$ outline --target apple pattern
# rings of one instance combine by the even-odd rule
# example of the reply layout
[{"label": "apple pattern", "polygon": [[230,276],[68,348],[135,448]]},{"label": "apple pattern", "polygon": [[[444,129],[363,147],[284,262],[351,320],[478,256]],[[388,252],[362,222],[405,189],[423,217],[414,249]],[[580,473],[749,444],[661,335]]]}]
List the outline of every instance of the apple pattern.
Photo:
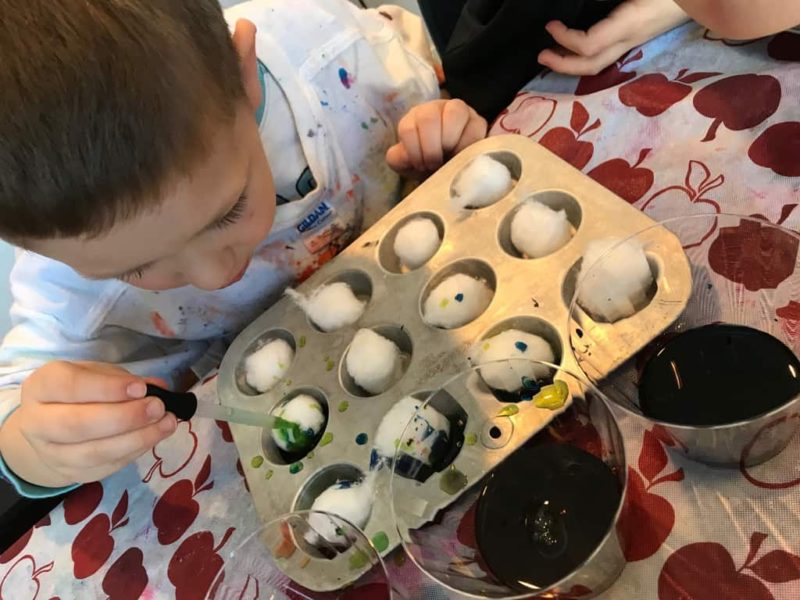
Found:
[{"label": "apple pattern", "polygon": [[631,204],[635,203],[645,195],[653,185],[654,175],[650,169],[640,166],[651,151],[649,147],[640,151],[636,162],[632,165],[624,159],[620,158],[609,159],[590,170],[587,175]]},{"label": "apple pattern", "polygon": [[756,164],[762,167],[770,169],[775,173],[787,177],[800,177],[800,122],[795,121],[772,124],[756,138],[748,150],[748,156]]},{"label": "apple pattern", "polygon": [[213,488],[213,481],[208,481],[211,471],[211,456],[208,455],[194,481],[184,479],[174,482],[158,500],[153,510],[152,521],[158,531],[158,542],[163,545],[168,545],[178,540],[188,529],[198,516],[200,508],[198,502],[194,499],[197,494]]},{"label": "apple pattern", "polygon": [[45,515],[43,518],[4,551],[0,555],[0,565],[8,563],[21,553],[25,548],[30,540],[35,530],[47,526],[51,524],[51,519],[50,515]]},{"label": "apple pattern", "polygon": [[784,415],[764,425],[755,435],[752,441],[745,447],[739,468],[742,475],[748,483],[758,488],[769,490],[784,490],[800,485],[800,475],[797,467],[795,446],[799,440],[797,436],[791,440],[786,450],[776,457],[762,464],[749,467],[744,465],[752,447],[759,442],[760,436],[768,436],[771,430],[789,420],[800,421],[800,414],[795,413],[790,415]]},{"label": "apple pattern", "polygon": [[625,501],[617,525],[617,530],[625,557],[628,562],[644,560],[657,552],[671,532],[675,524],[675,511],[671,503],[661,496],[650,491],[654,488],[670,482],[681,482],[684,478],[684,470],[680,468],[674,471],[661,475],[668,465],[668,456],[664,449],[660,435],[652,430],[645,430],[638,460],[638,472],[629,465],[628,470],[628,487]]},{"label": "apple pattern", "polygon": [[198,532],[186,538],[179,546],[170,560],[167,572],[168,578],[174,587],[176,600],[194,600],[205,597],[212,584],[221,570],[224,562],[218,552],[227,542],[236,529],[230,526],[225,532],[216,546],[213,534],[209,531]]},{"label": "apple pattern", "polygon": [[0,581],[0,600],[37,600],[41,585],[39,577],[44,574],[52,571],[54,565],[53,561],[38,567],[33,556],[28,554],[22,556],[13,564]]},{"label": "apple pattern", "polygon": [[73,573],[76,579],[84,579],[96,573],[106,562],[113,552],[115,543],[113,538],[110,534],[114,531],[127,525],[129,520],[126,516],[128,509],[128,493],[125,489],[109,520],[109,515],[102,513],[98,514],[88,521],[72,542],[71,553],[73,564]]},{"label": "apple pattern", "polygon": [[103,579],[102,586],[103,591],[108,595],[108,600],[136,600],[140,598],[148,583],[148,576],[143,564],[143,551],[137,547],[131,547],[122,554],[110,567]]},{"label": "apple pattern", "polygon": [[[712,242],[708,252],[709,266],[717,273],[733,282],[742,284],[749,291],[754,292],[766,289],[775,289],[794,272],[798,251],[798,239],[776,228],[762,225],[757,219],[766,220],[763,216],[755,214],[752,219],[743,219],[738,226],[726,227],[719,230],[717,238]],[[777,224],[782,224],[796,208],[797,204],[784,205]],[[765,255],[764,249],[770,249],[769,253]]]},{"label": "apple pattern", "polygon": [[[678,216],[701,215],[713,215],[721,212],[720,203],[706,197],[709,192],[719,187],[726,181],[723,174],[712,177],[709,167],[699,160],[689,160],[683,183],[669,186],[659,190],[649,197],[641,206],[641,210],[656,221]],[[693,222],[682,223],[681,239],[685,240],[684,248],[689,249],[700,245],[716,231],[716,220],[697,219]]]},{"label": "apple pattern", "polygon": [[557,106],[557,100],[550,98],[524,92],[520,92],[509,106],[500,113],[492,127],[492,133],[503,133],[520,134],[531,138],[538,133],[547,125],[554,114]]},{"label": "apple pattern", "polygon": [[81,486],[66,497],[63,503],[64,519],[67,524],[73,525],[81,522],[90,516],[99,505],[103,497],[103,485],[99,482],[91,482]]},{"label": "apple pattern", "polygon": [[636,77],[636,71],[622,71],[623,68],[628,66],[635,62],[642,60],[644,55],[642,49],[638,49],[634,52],[633,50],[627,52],[614,63],[595,75],[582,76],[579,81],[575,91],[576,96],[581,96],[595,93],[624,83]]},{"label": "apple pattern", "polygon": [[715,139],[719,126],[723,125],[730,130],[739,131],[750,129],[760,124],[777,111],[781,96],[780,82],[770,75],[743,74],[723,78],[714,82],[700,90],[694,97],[693,102],[695,109],[701,114],[713,120],[705,136],[702,141],[707,142]]},{"label": "apple pattern", "polygon": [[215,422],[220,431],[220,435],[223,440],[228,443],[232,443],[233,439],[229,424],[227,422],[216,420]]},{"label": "apple pattern", "polygon": [[773,59],[780,61],[796,62],[800,61],[800,33],[785,31],[774,36],[767,44],[767,53]]},{"label": "apple pattern", "polygon": [[648,117],[658,116],[688,96],[693,89],[691,84],[720,74],[716,72],[705,72],[691,73],[685,68],[679,71],[674,79],[670,80],[662,73],[650,73],[637,78],[619,87],[619,99],[623,104],[634,108],[642,115]]},{"label": "apple pattern", "polygon": [[665,562],[658,579],[658,600],[774,600],[774,596],[765,583],[781,584],[800,579],[800,557],[781,549],[772,550],[755,559],[768,535],[760,532],[753,532],[750,538],[748,554],[741,567],[737,568],[733,558],[726,547],[717,542],[699,542],[689,544],[675,551]]},{"label": "apple pattern", "polygon": [[591,159],[594,152],[593,143],[579,140],[582,136],[600,127],[602,122],[597,119],[587,126],[589,119],[589,113],[581,102],[575,101],[572,108],[569,128],[563,127],[556,127],[549,130],[539,140],[540,144],[579,170],[583,169]]},{"label": "apple pattern", "polygon": [[144,483],[148,483],[157,471],[162,478],[167,479],[175,475],[188,465],[195,453],[198,445],[198,439],[196,434],[193,430],[191,421],[181,421],[173,434],[155,446],[151,452],[155,460],[142,479]]}]

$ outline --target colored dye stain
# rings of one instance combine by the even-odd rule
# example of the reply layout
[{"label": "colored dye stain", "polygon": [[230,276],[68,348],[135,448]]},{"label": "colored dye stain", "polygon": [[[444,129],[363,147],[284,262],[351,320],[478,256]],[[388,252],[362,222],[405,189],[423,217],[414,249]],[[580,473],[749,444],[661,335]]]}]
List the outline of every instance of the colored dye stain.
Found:
[{"label": "colored dye stain", "polygon": [[349,407],[349,402],[345,400],[339,403],[338,408],[337,407],[338,412],[343,413],[347,411]]},{"label": "colored dye stain", "polygon": [[556,380],[553,384],[542,387],[541,391],[533,398],[534,405],[539,408],[554,410],[560,408],[565,404],[569,394],[568,386],[563,380]]},{"label": "colored dye stain", "polygon": [[519,406],[512,404],[507,406],[506,406],[500,410],[497,414],[498,417],[506,417],[516,415],[519,411]]},{"label": "colored dye stain", "polygon": [[472,446],[476,444],[477,442],[477,434],[473,433],[469,433],[465,438],[465,444],[468,446]]},{"label": "colored dye stain", "polygon": [[455,296],[455,300],[458,302],[462,302],[464,299],[464,294],[459,292]]},{"label": "colored dye stain", "polygon": [[371,539],[372,543],[375,548],[378,552],[382,552],[386,550],[389,546],[389,542],[387,534],[382,531],[378,531]]},{"label": "colored dye stain", "polygon": [[355,441],[357,445],[361,446],[365,445],[368,441],[368,436],[366,433],[362,432],[363,433],[360,433],[356,436]]},{"label": "colored dye stain", "polygon": [[272,469],[268,469],[265,473],[264,479],[265,478],[266,480],[270,480],[274,474],[274,472]]},{"label": "colored dye stain", "polygon": [[444,472],[441,477],[439,483],[441,490],[450,495],[454,495],[466,487],[467,483],[467,479],[465,474],[451,466],[451,467]]},{"label": "colored dye stain", "polygon": [[305,347],[307,340],[305,336],[303,334],[298,340],[298,347],[301,348]]},{"label": "colored dye stain", "polygon": [[292,464],[289,466],[289,472],[292,474],[296,474],[302,471],[303,469],[303,463],[301,462],[297,462]]},{"label": "colored dye stain", "polygon": [[514,345],[516,349],[523,353],[527,350],[528,346],[527,344],[521,341],[517,341]]},{"label": "colored dye stain", "polygon": [[256,469],[259,468],[263,465],[264,459],[262,456],[259,455],[255,456],[251,459],[251,466]]},{"label": "colored dye stain", "polygon": [[346,69],[342,67],[338,72],[340,81],[345,88],[348,89],[352,86],[353,80],[352,78]]},{"label": "colored dye stain", "polygon": [[362,568],[369,564],[369,556],[363,551],[357,548],[349,557],[348,565],[351,570],[357,570]]},{"label": "colored dye stain", "polygon": [[325,368],[326,372],[329,372],[333,370],[335,366],[335,362],[331,358],[326,356],[324,359],[325,361]]},{"label": "colored dye stain", "polygon": [[329,444],[333,441],[334,437],[332,433],[328,432],[326,432],[321,438],[319,443],[319,447],[323,447]]},{"label": "colored dye stain", "polygon": [[361,122],[361,125],[362,129],[366,130],[369,129],[369,125],[365,122]]},{"label": "colored dye stain", "polygon": [[442,299],[439,304],[440,308],[444,308],[448,305],[450,301],[446,298],[442,298]]}]

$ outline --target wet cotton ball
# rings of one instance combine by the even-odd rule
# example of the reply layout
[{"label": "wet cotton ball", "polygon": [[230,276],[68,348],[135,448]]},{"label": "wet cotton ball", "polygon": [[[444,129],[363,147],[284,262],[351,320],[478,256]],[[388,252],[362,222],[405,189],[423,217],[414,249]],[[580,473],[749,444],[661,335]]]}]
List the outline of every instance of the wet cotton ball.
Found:
[{"label": "wet cotton ball", "polygon": [[564,210],[555,210],[540,202],[532,200],[527,200],[521,206],[512,219],[510,232],[512,244],[523,255],[528,258],[539,258],[547,255],[559,249],[569,241],[573,234],[571,225]]},{"label": "wet cotton ball", "polygon": [[431,291],[424,303],[423,312],[423,317],[426,323],[430,325],[447,329],[459,327],[477,318],[489,305],[493,296],[493,292],[484,281],[472,277],[464,274],[455,274],[445,279]]},{"label": "wet cotton ball", "polygon": [[305,394],[299,394],[278,408],[273,414],[276,418],[271,431],[272,439],[279,448],[287,452],[299,452],[307,449],[313,442],[325,424],[325,415],[322,405],[312,396]]},{"label": "wet cotton ball", "polygon": [[578,302],[593,318],[612,323],[632,315],[647,304],[647,293],[655,281],[642,245],[634,240],[628,240],[620,244],[620,239],[610,237],[592,241],[587,245],[578,279]]},{"label": "wet cotton ball", "polygon": [[410,396],[406,396],[397,401],[382,419],[376,432],[374,449],[384,461],[389,462],[393,459],[398,448],[403,453],[429,466],[435,466],[431,463],[436,457],[437,451],[442,444],[446,447],[450,426],[449,420],[431,406],[424,406],[418,413],[417,410],[425,403]]},{"label": "wet cotton ball", "polygon": [[258,392],[263,393],[270,389],[286,375],[294,357],[294,352],[291,346],[283,339],[275,339],[268,342],[262,347],[251,354],[245,359],[245,379],[247,384]]},{"label": "wet cotton ball", "polygon": [[[371,473],[363,481],[353,482],[345,480],[338,481],[320,494],[312,504],[311,510],[328,513],[338,516],[362,530],[370,518],[373,500],[374,486],[375,477]],[[316,544],[320,542],[322,538],[335,546],[346,547],[351,543],[346,534],[347,526],[333,517],[324,514],[314,513],[309,515],[308,522],[311,528],[304,536],[309,543]]]},{"label": "wet cotton ball", "polygon": [[487,206],[499,200],[511,190],[514,184],[510,171],[504,164],[487,155],[481,155],[470,162],[456,178],[452,188],[453,200],[458,208],[479,208]]},{"label": "wet cotton ball", "polygon": [[292,298],[304,311],[312,322],[323,331],[329,332],[354,323],[361,317],[366,307],[366,302],[357,298],[348,284],[344,282],[336,282],[323,285],[316,289],[307,297],[293,289],[287,289],[286,294]]},{"label": "wet cotton ball", "polygon": [[379,394],[386,390],[399,375],[402,368],[402,358],[400,350],[395,343],[369,329],[360,329],[354,337],[346,356],[345,363],[347,371],[357,385],[371,394]]},{"label": "wet cotton ball", "polygon": [[[523,377],[536,380],[548,377],[551,369],[544,365],[527,363],[527,360],[553,363],[556,357],[550,345],[544,338],[521,330],[509,329],[478,343],[473,351],[472,364],[481,365],[480,375],[490,388],[514,393],[522,387]],[[502,361],[506,359],[528,359],[526,360],[514,360],[492,364],[486,364],[495,361]]]},{"label": "wet cotton ball", "polygon": [[432,220],[424,217],[418,217],[410,220],[397,231],[393,247],[394,251],[402,265],[410,269],[416,269],[428,261],[436,252],[441,242],[438,229]]}]

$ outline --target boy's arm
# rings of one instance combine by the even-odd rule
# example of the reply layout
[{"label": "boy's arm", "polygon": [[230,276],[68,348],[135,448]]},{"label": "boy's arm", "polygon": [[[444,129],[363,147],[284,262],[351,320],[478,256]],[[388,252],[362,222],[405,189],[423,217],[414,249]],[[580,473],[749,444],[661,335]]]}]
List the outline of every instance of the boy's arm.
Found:
[{"label": "boy's arm", "polygon": [[800,1],[796,0],[675,0],[695,21],[726,39],[753,39],[776,33],[800,25]]}]

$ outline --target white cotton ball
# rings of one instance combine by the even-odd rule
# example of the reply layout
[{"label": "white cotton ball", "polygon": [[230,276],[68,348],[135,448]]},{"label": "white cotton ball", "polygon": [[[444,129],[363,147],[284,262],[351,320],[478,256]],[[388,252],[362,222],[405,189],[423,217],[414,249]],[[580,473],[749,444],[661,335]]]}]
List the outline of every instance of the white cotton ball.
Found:
[{"label": "white cotton ball", "polygon": [[285,340],[278,338],[270,341],[262,347],[251,354],[245,360],[245,380],[248,385],[260,393],[266,392],[281,380],[286,374],[294,358],[294,352],[292,348]]},{"label": "white cotton ball", "polygon": [[299,394],[275,410],[274,416],[281,419],[273,425],[271,432],[272,438],[278,447],[287,452],[296,452],[306,449],[311,443],[324,425],[325,421],[324,407],[313,397],[306,394]]},{"label": "white cotton ball", "polygon": [[410,220],[397,230],[393,248],[395,253],[402,264],[410,269],[415,269],[427,262],[436,252],[441,242],[438,229],[432,220],[424,217],[418,217]]},{"label": "white cotton ball", "polygon": [[453,200],[459,208],[478,208],[488,206],[505,196],[512,188],[514,184],[510,171],[504,164],[487,155],[482,155],[472,160],[456,178],[453,185]]},{"label": "white cotton ball", "polygon": [[423,311],[423,318],[428,325],[449,329],[459,327],[477,318],[489,305],[493,296],[493,292],[484,281],[459,273],[446,278],[431,291],[424,304]]},{"label": "white cotton ball", "polygon": [[325,332],[329,332],[354,323],[361,317],[366,307],[366,302],[357,298],[348,284],[344,282],[335,282],[320,286],[307,297],[292,289],[287,289],[286,293],[304,310],[312,322]]},{"label": "white cotton ball", "polygon": [[[345,481],[339,481],[321,493],[312,504],[311,510],[323,512],[340,517],[360,529],[364,528],[371,514],[374,490],[374,477],[372,473],[362,481],[357,482]],[[320,541],[320,536],[330,543],[340,546],[347,546],[349,541],[344,530],[347,526],[339,522],[335,517],[315,513],[309,515],[308,522],[311,528],[304,536],[308,542],[315,544]]]},{"label": "white cotton ball", "polygon": [[401,352],[395,343],[369,329],[360,329],[354,337],[346,356],[345,364],[347,371],[358,386],[372,394],[379,394],[386,390],[398,376],[402,366]]},{"label": "white cotton ball", "polygon": [[634,240],[628,240],[611,250],[611,248],[620,243],[620,239],[612,237],[591,241],[587,246],[578,278],[578,303],[594,317],[610,322],[631,316],[647,303],[647,293],[654,281],[654,277],[641,244]]},{"label": "white cotton ball", "polygon": [[426,406],[417,412],[423,402],[411,396],[406,396],[397,401],[381,420],[374,438],[374,449],[383,457],[390,460],[394,458],[398,446],[402,446],[403,452],[424,463],[430,465],[431,452],[436,441],[443,435],[448,437],[450,430],[450,421],[431,406]]},{"label": "white cotton ball", "polygon": [[[481,365],[495,361],[502,361],[506,359],[524,359],[553,363],[555,359],[553,349],[544,338],[521,330],[510,329],[478,343],[474,351],[473,364]],[[529,363],[525,360],[514,360],[497,364],[489,364],[480,368],[480,375],[489,387],[498,390],[514,392],[522,388],[522,377],[537,380],[546,377],[550,374],[550,369],[544,365]]]},{"label": "white cotton ball", "polygon": [[572,229],[566,213],[563,209],[557,211],[540,202],[532,200],[526,200],[521,206],[512,219],[510,233],[512,244],[520,253],[529,258],[539,258],[547,255],[557,250],[567,243],[572,237]]}]

